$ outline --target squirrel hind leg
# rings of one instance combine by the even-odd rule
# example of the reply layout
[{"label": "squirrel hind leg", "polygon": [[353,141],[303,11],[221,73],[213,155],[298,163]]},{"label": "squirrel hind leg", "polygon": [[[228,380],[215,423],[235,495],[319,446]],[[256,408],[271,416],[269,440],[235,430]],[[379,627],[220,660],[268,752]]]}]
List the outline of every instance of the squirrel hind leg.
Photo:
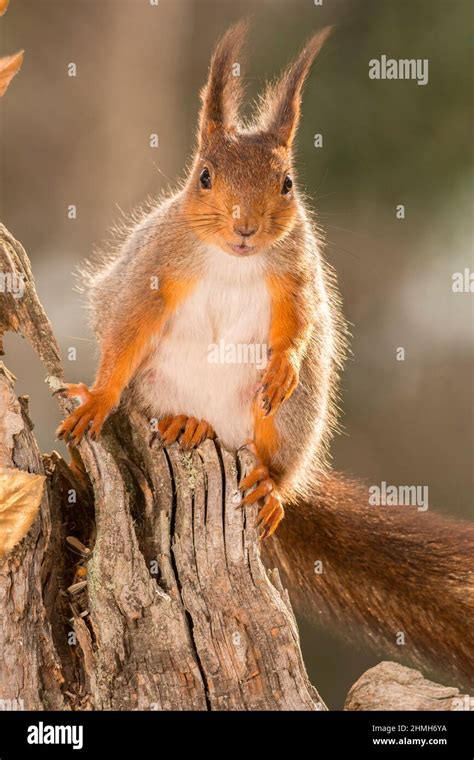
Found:
[{"label": "squirrel hind leg", "polygon": [[243,507],[260,502],[261,508],[258,514],[257,524],[260,530],[260,536],[262,540],[270,536],[274,533],[284,516],[283,502],[274,476],[272,476],[269,469],[260,458],[257,447],[253,441],[248,441],[242,448],[249,450],[255,457],[256,461],[255,465],[249,473],[243,477],[239,483],[239,490],[243,493],[247,492],[238,506]]}]

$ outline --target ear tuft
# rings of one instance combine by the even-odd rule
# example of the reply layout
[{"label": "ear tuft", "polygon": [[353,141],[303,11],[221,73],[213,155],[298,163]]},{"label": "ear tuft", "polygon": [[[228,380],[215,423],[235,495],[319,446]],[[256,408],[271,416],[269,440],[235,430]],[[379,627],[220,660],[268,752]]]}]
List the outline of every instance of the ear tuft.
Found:
[{"label": "ear tuft", "polygon": [[309,40],[296,59],[285,70],[276,84],[268,85],[263,96],[257,121],[259,130],[273,134],[277,137],[279,143],[286,146],[290,146],[294,138],[299,122],[302,90],[314,60],[332,31],[333,27],[327,25]]},{"label": "ear tuft", "polygon": [[[200,132],[201,140],[219,126],[229,130],[236,126],[239,116],[239,109],[243,93],[239,57],[248,28],[248,21],[242,20],[229,28],[217,45],[212,56],[209,73],[208,80],[201,93],[202,107],[200,117]],[[238,64],[240,70],[236,70]]]}]

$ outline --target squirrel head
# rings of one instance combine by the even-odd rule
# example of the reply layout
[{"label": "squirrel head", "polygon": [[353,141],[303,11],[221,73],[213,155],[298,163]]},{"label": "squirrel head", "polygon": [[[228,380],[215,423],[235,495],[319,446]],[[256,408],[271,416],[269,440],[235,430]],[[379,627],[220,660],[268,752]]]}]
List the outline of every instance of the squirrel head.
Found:
[{"label": "squirrel head", "polygon": [[248,127],[239,124],[239,110],[243,90],[241,82],[239,57],[247,27],[246,22],[240,22],[228,30],[217,46],[211,60],[208,80],[201,93],[202,105],[199,122],[197,153],[184,192],[184,213],[187,223],[201,240],[235,256],[249,256],[269,249],[292,230],[298,210],[298,202],[292,166],[292,146],[299,121],[302,89],[312,63],[331,31],[327,26],[310,39],[299,55],[285,70],[276,83],[267,85],[252,123]]}]

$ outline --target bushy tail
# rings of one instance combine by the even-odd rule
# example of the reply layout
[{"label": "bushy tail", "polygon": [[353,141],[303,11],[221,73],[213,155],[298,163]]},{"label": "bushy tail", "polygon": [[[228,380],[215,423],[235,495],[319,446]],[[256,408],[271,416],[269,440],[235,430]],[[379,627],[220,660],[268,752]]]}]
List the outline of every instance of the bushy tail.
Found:
[{"label": "bushy tail", "polygon": [[339,623],[343,631],[351,636],[361,633],[378,649],[397,658],[408,659],[417,666],[427,664],[449,673],[465,684],[474,684],[474,524],[448,519],[430,511],[422,512],[407,506],[388,507],[368,505],[368,489],[363,484],[333,473],[316,489],[311,502],[287,508],[286,516],[274,538],[265,542],[266,564],[278,567],[296,610],[312,618],[326,616]]}]

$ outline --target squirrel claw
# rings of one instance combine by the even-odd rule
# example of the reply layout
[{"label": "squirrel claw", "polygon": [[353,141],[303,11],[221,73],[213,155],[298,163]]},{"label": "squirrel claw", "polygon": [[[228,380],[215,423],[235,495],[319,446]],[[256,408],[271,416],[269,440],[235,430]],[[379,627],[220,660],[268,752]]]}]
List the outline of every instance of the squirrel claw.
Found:
[{"label": "squirrel claw", "polygon": [[252,439],[248,439],[237,451],[237,454],[244,450],[249,451],[254,457],[256,461],[254,466],[248,474],[242,477],[238,485],[238,489],[242,492],[248,491],[253,488],[240,502],[237,506],[237,509],[253,503],[266,496],[273,488],[273,482],[270,477],[268,468],[263,463],[261,459],[255,443]]},{"label": "squirrel claw", "polygon": [[91,425],[88,433],[90,440],[97,440],[103,425],[114,405],[112,397],[100,391],[87,389],[85,384],[68,384],[64,387],[68,397],[78,397],[82,403],[70,413],[57,429],[56,433],[57,439],[64,439],[69,445],[77,446]]},{"label": "squirrel claw", "polygon": [[171,445],[179,440],[180,446],[185,450],[190,450],[196,448],[208,438],[212,439],[216,437],[212,426],[206,421],[182,414],[174,416],[168,416],[162,419],[158,424],[158,430],[152,435],[149,445],[152,446],[157,439],[160,441],[159,448]]},{"label": "squirrel claw", "polygon": [[275,494],[269,494],[264,505],[258,514],[258,521],[257,523],[260,527],[260,540],[262,541],[274,534],[285,515],[285,511],[283,508],[280,497]]},{"label": "squirrel claw", "polygon": [[238,451],[245,449],[252,451],[257,461],[252,470],[240,480],[238,487],[241,492],[249,491],[237,506],[238,509],[261,501],[262,506],[258,514],[257,525],[260,530],[260,539],[264,540],[273,534],[284,516],[284,509],[274,481],[270,475],[268,467],[260,460],[255,443],[248,440]]},{"label": "squirrel claw", "polygon": [[264,505],[258,515],[257,524],[260,529],[260,540],[264,540],[272,535],[276,530],[284,515],[284,509],[279,496],[273,492],[270,492],[264,501]]},{"label": "squirrel claw", "polygon": [[248,493],[242,500],[239,506],[242,507],[252,504],[264,498],[273,490],[274,486],[273,481],[269,478],[260,481],[256,488]]},{"label": "squirrel claw", "polygon": [[215,433],[211,425],[204,420],[199,420],[190,416],[187,421],[182,437],[179,444],[186,450],[190,450],[197,447],[207,439],[211,439],[215,438]]},{"label": "squirrel claw", "polygon": [[276,412],[283,402],[289,398],[295,389],[298,383],[298,373],[287,354],[285,353],[276,353],[272,357],[262,380],[261,405],[265,417],[270,416]]},{"label": "squirrel claw", "polygon": [[269,472],[267,467],[263,464],[259,464],[246,476],[240,480],[238,487],[240,491],[244,491],[248,490],[261,481],[268,480],[269,478]]}]

